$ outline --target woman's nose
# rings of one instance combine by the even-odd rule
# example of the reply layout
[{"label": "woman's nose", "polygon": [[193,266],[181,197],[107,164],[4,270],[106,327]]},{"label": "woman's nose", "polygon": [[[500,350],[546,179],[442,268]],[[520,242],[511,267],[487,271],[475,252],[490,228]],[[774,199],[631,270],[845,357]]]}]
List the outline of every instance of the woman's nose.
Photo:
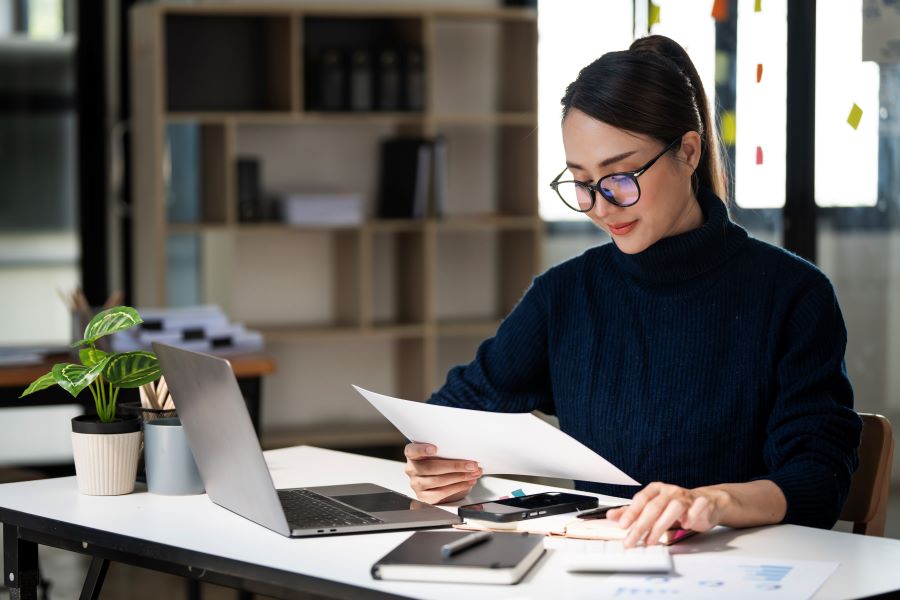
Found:
[{"label": "woman's nose", "polygon": [[597,218],[604,219],[609,215],[613,206],[597,193],[596,195],[594,205],[591,210],[592,214]]}]

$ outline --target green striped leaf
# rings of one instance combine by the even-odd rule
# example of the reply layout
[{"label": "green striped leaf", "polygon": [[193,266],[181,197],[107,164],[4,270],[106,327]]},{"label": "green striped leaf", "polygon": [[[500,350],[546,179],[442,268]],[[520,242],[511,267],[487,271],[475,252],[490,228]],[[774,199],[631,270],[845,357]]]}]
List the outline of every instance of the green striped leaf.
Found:
[{"label": "green striped leaf", "polygon": [[83,365],[88,367],[92,367],[106,359],[112,356],[112,354],[95,348],[86,348],[79,351],[79,357]]},{"label": "green striped leaf", "polygon": [[49,372],[31,383],[25,391],[21,394],[19,398],[29,395],[33,393],[57,384],[52,372]]},{"label": "green striped leaf", "polygon": [[160,377],[160,368],[156,357],[153,353],[144,351],[133,351],[115,355],[109,361],[104,372],[104,376],[113,386],[123,388],[136,388]]},{"label": "green striped leaf", "polygon": [[86,327],[83,339],[74,343],[71,347],[76,347],[87,344],[92,344],[98,339],[107,335],[130,328],[143,322],[137,311],[133,308],[125,306],[120,306],[108,309],[99,313],[93,317]]},{"label": "green striped leaf", "polygon": [[52,374],[56,382],[74,397],[86,388],[102,373],[107,361],[105,360],[90,368],[82,365],[63,363],[53,365]]}]

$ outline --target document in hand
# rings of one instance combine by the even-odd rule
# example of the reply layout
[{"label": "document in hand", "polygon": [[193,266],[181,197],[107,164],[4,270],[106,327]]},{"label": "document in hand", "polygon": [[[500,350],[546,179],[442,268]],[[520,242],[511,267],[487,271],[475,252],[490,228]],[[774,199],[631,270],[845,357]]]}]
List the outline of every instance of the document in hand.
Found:
[{"label": "document in hand", "polygon": [[540,476],[633,486],[641,485],[611,463],[568,435],[530,413],[497,413],[432,405],[390,397],[353,386],[410,441],[431,443],[436,446],[440,457],[472,460],[478,462],[485,474],[508,474]]}]

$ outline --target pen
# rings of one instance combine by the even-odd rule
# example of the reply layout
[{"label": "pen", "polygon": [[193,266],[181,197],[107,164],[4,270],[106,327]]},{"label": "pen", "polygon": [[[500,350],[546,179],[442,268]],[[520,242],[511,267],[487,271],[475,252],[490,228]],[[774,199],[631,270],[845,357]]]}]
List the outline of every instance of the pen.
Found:
[{"label": "pen", "polygon": [[584,519],[600,519],[604,518],[609,510],[616,508],[620,508],[628,505],[621,505],[619,506],[605,506],[590,510],[581,512],[577,516],[577,518]]},{"label": "pen", "polygon": [[480,531],[465,536],[454,541],[441,546],[441,557],[448,558],[453,555],[490,539],[492,534],[488,531]]}]

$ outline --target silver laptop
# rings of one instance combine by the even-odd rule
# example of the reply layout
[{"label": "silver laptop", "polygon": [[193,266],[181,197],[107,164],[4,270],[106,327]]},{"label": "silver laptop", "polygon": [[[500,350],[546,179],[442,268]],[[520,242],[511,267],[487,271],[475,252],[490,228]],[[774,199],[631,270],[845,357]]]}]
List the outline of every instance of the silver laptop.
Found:
[{"label": "silver laptop", "polygon": [[234,374],[227,360],[158,343],[152,343],[158,358],[210,499],[222,507],[285,536],[298,537],[449,526],[461,520],[454,514],[371,483],[364,483],[276,490]]}]

